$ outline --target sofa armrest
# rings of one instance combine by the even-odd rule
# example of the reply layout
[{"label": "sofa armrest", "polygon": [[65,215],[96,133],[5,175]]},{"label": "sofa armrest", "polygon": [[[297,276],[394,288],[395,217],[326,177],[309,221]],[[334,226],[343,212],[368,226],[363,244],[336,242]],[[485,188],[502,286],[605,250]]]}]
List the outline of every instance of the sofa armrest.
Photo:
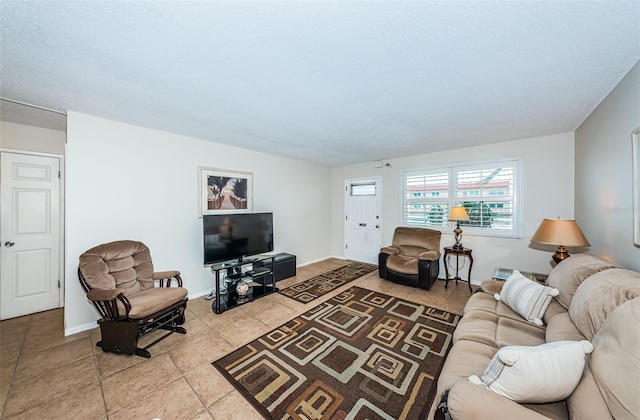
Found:
[{"label": "sofa armrest", "polygon": [[380,253],[390,254],[391,255],[398,254],[400,253],[400,249],[398,247],[392,246],[387,246],[380,249]]},{"label": "sofa armrest", "polygon": [[435,261],[440,259],[441,254],[439,251],[433,250],[429,250],[431,251],[426,251],[420,252],[417,256],[418,259],[423,260],[428,260]]},{"label": "sofa armrest", "polygon": [[497,280],[486,280],[481,283],[480,288],[482,291],[492,296],[500,293],[505,283],[505,281]]},{"label": "sofa armrest", "polygon": [[449,391],[447,402],[449,412],[452,418],[456,420],[463,419],[508,419],[535,420],[548,419],[548,417],[542,415],[518,403],[513,401],[479,385],[473,384],[465,380],[460,380],[455,383]]}]

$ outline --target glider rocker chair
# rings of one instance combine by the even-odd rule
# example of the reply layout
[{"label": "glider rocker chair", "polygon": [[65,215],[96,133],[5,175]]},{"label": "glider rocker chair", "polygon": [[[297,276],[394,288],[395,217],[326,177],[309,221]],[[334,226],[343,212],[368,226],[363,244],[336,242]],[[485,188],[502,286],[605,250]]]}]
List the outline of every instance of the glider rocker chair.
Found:
[{"label": "glider rocker chair", "polygon": [[382,247],[379,254],[379,276],[394,282],[428,290],[438,277],[439,273],[440,245],[441,231],[421,228],[397,227],[394,233],[392,246]]},{"label": "glider rocker chair", "polygon": [[[101,317],[98,321],[101,332],[101,340],[96,344],[105,351],[149,358],[151,354],[147,349],[175,332],[186,334],[186,330],[181,326],[185,321],[185,312],[187,304],[187,290],[183,287],[179,271],[154,272],[150,252],[146,245],[140,242],[125,240],[102,244],[83,253],[79,258],[78,272],[80,283]],[[156,329],[160,329],[170,331],[143,348],[138,348],[138,338]],[[175,279],[176,287],[171,287]]]}]

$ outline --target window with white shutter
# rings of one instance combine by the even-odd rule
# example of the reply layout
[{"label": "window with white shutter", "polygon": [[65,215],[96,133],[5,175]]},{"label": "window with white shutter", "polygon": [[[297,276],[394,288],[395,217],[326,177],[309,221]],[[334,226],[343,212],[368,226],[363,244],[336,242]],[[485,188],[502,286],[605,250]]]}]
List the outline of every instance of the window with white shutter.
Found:
[{"label": "window with white shutter", "polygon": [[514,237],[519,235],[518,193],[518,159],[478,164],[432,169],[403,171],[402,176],[402,189],[403,225],[432,228],[446,232],[451,227],[448,218],[450,208],[456,206],[464,206],[470,218],[470,222],[460,222],[466,234]]}]

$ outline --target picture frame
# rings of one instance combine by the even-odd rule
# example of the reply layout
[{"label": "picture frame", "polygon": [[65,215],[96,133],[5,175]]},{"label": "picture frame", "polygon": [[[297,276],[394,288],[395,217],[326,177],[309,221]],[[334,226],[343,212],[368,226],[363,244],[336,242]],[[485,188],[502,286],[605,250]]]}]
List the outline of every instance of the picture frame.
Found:
[{"label": "picture frame", "polygon": [[215,214],[238,213],[249,213],[253,211],[253,174],[249,172],[213,168],[198,166],[198,217],[202,219],[202,215]]},{"label": "picture frame", "polygon": [[633,176],[632,180],[633,186],[633,238],[635,246],[640,247],[640,126],[632,134],[632,168]]}]

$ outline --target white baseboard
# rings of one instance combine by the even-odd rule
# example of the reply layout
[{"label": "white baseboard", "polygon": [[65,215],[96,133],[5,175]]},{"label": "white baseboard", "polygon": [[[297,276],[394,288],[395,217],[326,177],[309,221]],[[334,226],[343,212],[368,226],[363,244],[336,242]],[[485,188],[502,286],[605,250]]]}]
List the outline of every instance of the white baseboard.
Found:
[{"label": "white baseboard", "polygon": [[64,335],[67,336],[75,334],[89,330],[96,328],[98,326],[97,321],[93,321],[95,322],[85,324],[71,328],[65,329],[64,331]]},{"label": "white baseboard", "polygon": [[297,265],[297,267],[301,267],[315,263],[326,260],[330,258],[335,258],[344,260],[344,257],[336,257],[330,256],[326,256],[320,258],[311,260]]}]

